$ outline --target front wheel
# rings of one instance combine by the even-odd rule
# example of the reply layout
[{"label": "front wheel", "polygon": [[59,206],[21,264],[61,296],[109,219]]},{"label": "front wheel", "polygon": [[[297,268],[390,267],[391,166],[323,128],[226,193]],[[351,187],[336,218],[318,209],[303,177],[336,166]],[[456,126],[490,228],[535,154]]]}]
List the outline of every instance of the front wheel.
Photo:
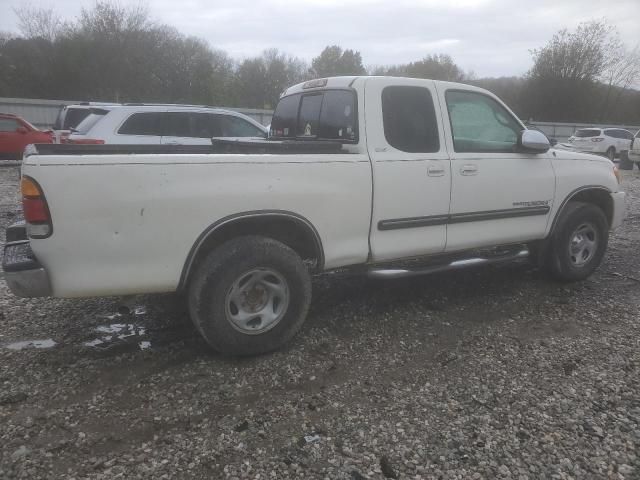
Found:
[{"label": "front wheel", "polygon": [[210,346],[222,353],[230,355],[252,355],[277,350],[295,335],[305,320],[311,300],[311,280],[307,269],[297,253],[282,243],[267,237],[247,236],[231,240],[210,253],[196,272],[189,287],[188,298],[190,314],[196,327]]},{"label": "front wheel", "polygon": [[612,161],[616,160],[615,159],[616,151],[614,147],[609,147],[609,148],[606,152],[606,156]]},{"label": "front wheel", "polygon": [[549,253],[549,269],[556,278],[565,281],[572,281],[583,280],[593,273],[601,262],[607,247],[609,230],[607,218],[601,209],[595,205],[581,202],[570,202],[562,212],[551,238],[551,243]]}]

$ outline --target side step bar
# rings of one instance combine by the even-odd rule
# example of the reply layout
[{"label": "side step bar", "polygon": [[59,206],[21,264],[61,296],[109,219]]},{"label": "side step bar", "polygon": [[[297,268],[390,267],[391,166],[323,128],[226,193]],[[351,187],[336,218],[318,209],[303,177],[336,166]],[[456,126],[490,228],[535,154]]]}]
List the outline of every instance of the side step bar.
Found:
[{"label": "side step bar", "polygon": [[395,269],[375,268],[368,271],[367,275],[372,278],[385,279],[389,279],[423,275],[446,271],[466,268],[474,266],[493,264],[508,262],[524,259],[529,256],[529,250],[523,247],[522,249],[510,252],[500,255],[479,256],[455,260],[448,263],[424,266],[408,269]]}]

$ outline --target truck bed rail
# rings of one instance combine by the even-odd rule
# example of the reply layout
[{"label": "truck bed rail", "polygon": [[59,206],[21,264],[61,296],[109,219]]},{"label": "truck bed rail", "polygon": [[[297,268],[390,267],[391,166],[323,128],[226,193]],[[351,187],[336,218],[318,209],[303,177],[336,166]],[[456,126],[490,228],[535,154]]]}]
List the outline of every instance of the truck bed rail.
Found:
[{"label": "truck bed rail", "polygon": [[241,140],[212,139],[212,145],[138,145],[116,144],[38,144],[26,150],[25,157],[35,154],[40,155],[79,155],[166,154],[325,154],[346,153],[341,142],[331,141],[283,140],[265,140],[261,139]]}]

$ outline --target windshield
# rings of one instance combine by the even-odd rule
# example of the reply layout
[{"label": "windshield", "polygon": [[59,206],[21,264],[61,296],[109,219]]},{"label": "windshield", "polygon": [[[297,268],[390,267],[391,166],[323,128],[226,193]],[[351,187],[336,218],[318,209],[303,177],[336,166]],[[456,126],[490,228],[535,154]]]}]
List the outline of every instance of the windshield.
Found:
[{"label": "windshield", "polygon": [[600,135],[601,134],[601,130],[597,129],[580,129],[582,130],[577,130],[574,135],[576,137],[580,138],[595,137]]}]

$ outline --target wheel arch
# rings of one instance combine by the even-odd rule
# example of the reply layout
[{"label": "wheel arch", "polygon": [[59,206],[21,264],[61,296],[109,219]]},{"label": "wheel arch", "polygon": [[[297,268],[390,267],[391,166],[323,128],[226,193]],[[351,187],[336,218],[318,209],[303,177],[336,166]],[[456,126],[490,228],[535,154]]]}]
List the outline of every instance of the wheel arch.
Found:
[{"label": "wheel arch", "polygon": [[320,235],[311,222],[301,215],[289,211],[275,210],[262,210],[237,213],[223,218],[211,224],[201,233],[192,246],[183,267],[179,283],[178,290],[184,290],[187,286],[195,266],[208,252],[235,237],[250,235],[261,235],[281,242],[288,246],[298,253],[303,260],[308,259],[316,260],[314,270],[322,270],[324,266],[324,251]]},{"label": "wheel arch", "polygon": [[558,220],[567,206],[572,201],[576,201],[593,204],[599,207],[604,213],[607,219],[609,226],[611,226],[613,220],[614,206],[611,196],[611,190],[603,186],[591,185],[581,187],[574,190],[566,197],[558,209],[549,230],[548,235],[552,235],[556,227]]}]

